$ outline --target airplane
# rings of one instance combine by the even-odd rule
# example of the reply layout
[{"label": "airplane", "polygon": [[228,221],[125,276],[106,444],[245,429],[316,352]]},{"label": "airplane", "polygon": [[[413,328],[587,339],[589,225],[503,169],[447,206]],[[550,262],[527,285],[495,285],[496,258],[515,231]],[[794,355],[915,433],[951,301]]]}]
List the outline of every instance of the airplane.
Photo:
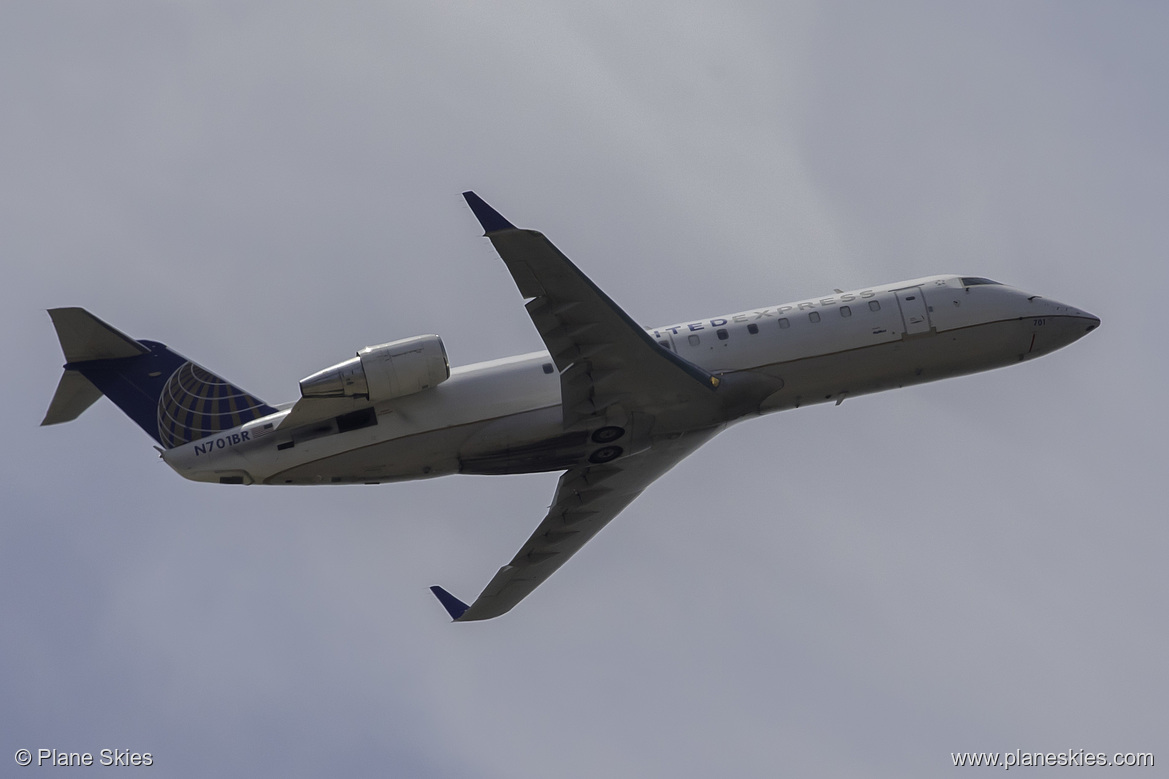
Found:
[{"label": "airplane", "polygon": [[162,459],[186,479],[223,484],[291,485],[385,483],[455,474],[508,474],[562,471],[550,508],[532,535],[469,606],[438,585],[430,588],[455,622],[491,619],[510,611],[663,474],[733,423],[758,416],[996,368],[1038,357],[1072,343],[1100,325],[1100,318],[1074,307],[977,276],[932,276],[648,329],[639,325],[539,232],[518,228],[470,190],[463,196],[512,276],[547,350],[451,368],[442,339],[433,333],[373,346],[299,381],[300,399],[274,407],[157,342],[131,338],[81,308],[49,309],[67,363],[42,426],[74,420],[104,394],[155,440]]}]

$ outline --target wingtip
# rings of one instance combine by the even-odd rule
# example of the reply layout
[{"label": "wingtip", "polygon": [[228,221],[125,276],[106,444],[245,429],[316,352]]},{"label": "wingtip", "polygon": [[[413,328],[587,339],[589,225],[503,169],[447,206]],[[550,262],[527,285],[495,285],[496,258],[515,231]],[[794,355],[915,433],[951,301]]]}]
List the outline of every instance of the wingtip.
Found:
[{"label": "wingtip", "polygon": [[483,228],[486,234],[511,229],[516,229],[514,225],[488,204],[473,191],[462,192],[464,198]]},{"label": "wingtip", "polygon": [[451,617],[453,621],[458,621],[468,609],[468,605],[464,603],[441,587],[436,585],[429,588],[446,610]]}]

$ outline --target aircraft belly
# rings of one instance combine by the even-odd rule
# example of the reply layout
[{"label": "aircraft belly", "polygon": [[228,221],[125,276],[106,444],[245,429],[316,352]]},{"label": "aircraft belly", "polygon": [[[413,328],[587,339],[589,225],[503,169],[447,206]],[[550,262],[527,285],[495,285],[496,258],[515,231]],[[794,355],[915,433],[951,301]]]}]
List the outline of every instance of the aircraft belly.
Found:
[{"label": "aircraft belly", "polygon": [[460,445],[472,431],[473,425],[442,429],[381,441],[314,459],[281,471],[265,479],[266,484],[315,484],[378,483],[435,477],[458,472],[458,460],[456,453]]},{"label": "aircraft belly", "polygon": [[555,406],[394,438],[323,456],[281,471],[266,479],[266,484],[378,483],[428,478],[457,473],[516,473],[555,470],[571,467],[586,454],[587,433],[565,434],[560,423],[560,407]]},{"label": "aircraft belly", "polygon": [[562,409],[557,405],[498,419],[486,424],[464,443],[460,451],[461,473],[486,475],[553,471],[566,469],[581,463],[589,453],[589,432],[585,430],[564,430]]}]

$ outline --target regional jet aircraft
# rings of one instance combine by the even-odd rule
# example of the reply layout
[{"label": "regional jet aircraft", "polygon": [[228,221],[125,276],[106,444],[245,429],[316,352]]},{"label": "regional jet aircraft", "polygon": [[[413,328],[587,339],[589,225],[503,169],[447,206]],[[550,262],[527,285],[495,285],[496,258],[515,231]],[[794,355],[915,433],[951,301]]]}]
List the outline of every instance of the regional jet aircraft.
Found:
[{"label": "regional jet aircraft", "polygon": [[440,337],[424,335],[365,348],[354,357],[300,380],[300,400],[274,407],[154,341],[132,339],[79,307],[49,310],[68,362],[43,424],[71,421],[105,394],[157,442],[163,460],[187,479],[225,484],[287,485],[381,483],[454,474],[504,474],[562,471],[551,506],[530,538],[469,606],[439,587],[431,588],[455,621],[489,620],[510,610],[553,573],[654,481],[730,424],[745,418],[991,369],[1048,354],[1097,328],[1100,319],[1080,309],[979,277],[938,275],[649,329],[642,328],[539,232],[517,228],[471,191],[463,195],[515,281],[547,350],[451,369]]}]

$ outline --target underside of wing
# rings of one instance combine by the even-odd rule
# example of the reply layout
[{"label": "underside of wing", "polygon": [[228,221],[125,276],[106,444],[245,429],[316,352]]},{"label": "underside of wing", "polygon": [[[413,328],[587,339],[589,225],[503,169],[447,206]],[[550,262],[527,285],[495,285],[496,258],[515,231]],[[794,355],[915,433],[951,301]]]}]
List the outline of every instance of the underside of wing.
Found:
[{"label": "underside of wing", "polygon": [[468,606],[438,586],[431,588],[455,621],[472,621],[489,619],[506,613],[551,575],[653,482],[722,429],[715,427],[657,441],[648,450],[608,464],[583,466],[568,470],[560,478],[552,505],[540,525],[511,561],[500,569],[474,603]]},{"label": "underside of wing", "polygon": [[539,232],[515,227],[474,193],[465,192],[466,199],[528,302],[524,305],[560,372],[565,427],[599,416],[615,404],[627,410],[656,415],[684,406],[691,416],[707,407],[712,425],[717,418],[720,404],[715,392],[721,379],[662,347]]},{"label": "underside of wing", "polygon": [[590,460],[566,471],[559,481],[553,503],[542,522],[508,565],[502,567],[473,604],[467,605],[440,587],[431,588],[455,621],[486,620],[506,613],[549,577],[650,484],[724,427],[730,393],[719,391],[721,379],[660,345],[539,232],[518,229],[471,191],[463,194],[512,276],[526,302],[525,306],[560,373],[563,429],[592,430],[592,441],[621,443],[592,452]]}]

